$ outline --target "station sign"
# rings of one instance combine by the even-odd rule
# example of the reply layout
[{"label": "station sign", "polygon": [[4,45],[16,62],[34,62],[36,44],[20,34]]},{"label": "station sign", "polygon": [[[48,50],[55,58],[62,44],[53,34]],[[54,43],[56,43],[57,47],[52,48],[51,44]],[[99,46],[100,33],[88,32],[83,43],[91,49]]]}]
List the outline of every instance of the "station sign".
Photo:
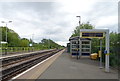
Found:
[{"label": "station sign", "polygon": [[104,38],[105,36],[104,37],[104,32],[80,32],[80,37],[85,38]]}]

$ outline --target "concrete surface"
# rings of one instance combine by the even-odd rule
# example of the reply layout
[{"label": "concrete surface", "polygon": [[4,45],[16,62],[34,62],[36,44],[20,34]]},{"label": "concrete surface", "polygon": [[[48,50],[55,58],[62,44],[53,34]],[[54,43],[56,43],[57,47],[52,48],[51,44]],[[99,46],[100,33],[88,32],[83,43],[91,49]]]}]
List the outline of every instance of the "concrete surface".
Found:
[{"label": "concrete surface", "polygon": [[44,70],[44,74],[43,72],[41,76],[40,75],[38,79],[118,79],[118,72],[114,70],[110,69],[110,73],[106,73],[104,70],[104,67],[103,69],[99,69],[99,62],[94,60],[90,60],[90,58],[88,57],[82,57],[82,58],[78,60],[75,58],[71,58],[70,54],[69,54],[65,52],[60,56],[59,57],[56,61],[55,59],[55,61],[45,72]]}]

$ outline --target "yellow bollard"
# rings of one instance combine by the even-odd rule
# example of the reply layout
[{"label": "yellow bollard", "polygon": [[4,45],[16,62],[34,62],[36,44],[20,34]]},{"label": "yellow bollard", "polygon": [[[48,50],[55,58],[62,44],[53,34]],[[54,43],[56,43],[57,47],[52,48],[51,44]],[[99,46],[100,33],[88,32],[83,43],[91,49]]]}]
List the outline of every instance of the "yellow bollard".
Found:
[{"label": "yellow bollard", "polygon": [[99,53],[99,57],[101,57],[101,51],[97,52]]}]

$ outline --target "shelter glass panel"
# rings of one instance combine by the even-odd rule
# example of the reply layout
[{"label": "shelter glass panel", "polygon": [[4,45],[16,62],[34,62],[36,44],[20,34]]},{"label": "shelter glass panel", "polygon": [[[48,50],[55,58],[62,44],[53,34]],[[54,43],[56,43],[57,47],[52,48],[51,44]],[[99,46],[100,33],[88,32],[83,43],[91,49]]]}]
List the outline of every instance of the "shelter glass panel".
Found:
[{"label": "shelter glass panel", "polygon": [[90,45],[82,45],[82,48],[90,48]]},{"label": "shelter glass panel", "polygon": [[91,50],[89,49],[82,49],[82,52],[89,52]]},{"label": "shelter glass panel", "polygon": [[91,42],[89,41],[82,41],[82,44],[89,44]]}]

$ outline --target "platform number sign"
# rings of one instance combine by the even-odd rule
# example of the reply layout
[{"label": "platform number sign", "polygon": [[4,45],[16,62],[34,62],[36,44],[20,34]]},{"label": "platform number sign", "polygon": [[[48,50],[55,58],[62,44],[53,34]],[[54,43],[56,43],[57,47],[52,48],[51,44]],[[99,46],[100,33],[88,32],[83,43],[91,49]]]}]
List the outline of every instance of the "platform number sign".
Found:
[{"label": "platform number sign", "polygon": [[80,37],[85,38],[104,38],[104,33],[102,32],[96,32],[98,33],[92,32],[81,32],[80,35]]}]

